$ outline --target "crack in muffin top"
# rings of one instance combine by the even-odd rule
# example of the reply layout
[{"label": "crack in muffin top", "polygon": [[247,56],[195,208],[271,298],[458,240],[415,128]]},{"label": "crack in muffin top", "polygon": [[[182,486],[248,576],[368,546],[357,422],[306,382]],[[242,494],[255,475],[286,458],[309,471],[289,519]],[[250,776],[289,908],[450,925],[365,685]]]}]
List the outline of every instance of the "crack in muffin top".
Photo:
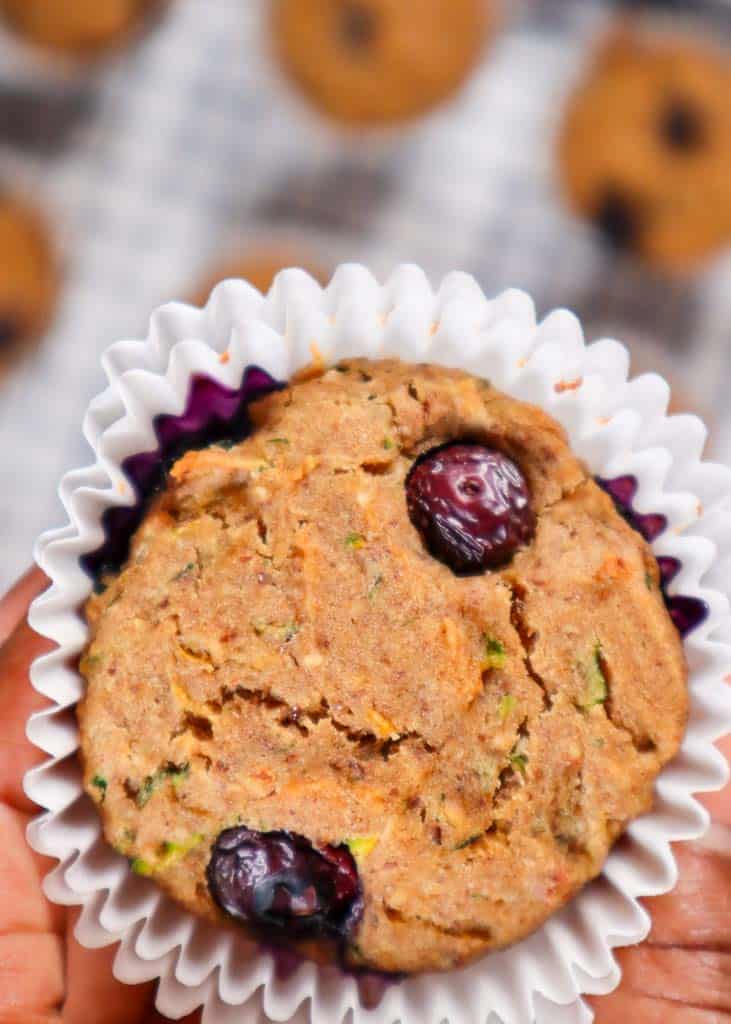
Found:
[{"label": "crack in muffin top", "polygon": [[[600,870],[608,850],[630,819],[650,807],[654,777],[679,748],[687,712],[686,669],[680,641],[663,604],[656,562],[644,540],[628,525],[572,453],[561,427],[541,410],[508,397],[474,376],[433,366],[353,360],[277,392],[251,406],[253,434],[241,443],[189,452],[178,460],[133,540],[129,562],[86,607],[91,636],[80,665],[88,686],[78,710],[86,789],[99,806],[107,839],[188,909],[218,921],[230,920],[209,890],[219,837],[226,833],[225,861],[233,871],[240,831],[251,864],[256,864],[258,834],[278,864],[290,864],[284,833],[301,852],[306,841],[343,869],[346,846],[359,874],[360,900],[339,940],[291,929],[291,941],[309,954],[396,973],[449,968],[524,937]],[[530,494],[536,534],[500,568],[462,577],[432,555],[409,516],[405,488],[410,471],[427,452],[453,442],[486,446],[519,466]],[[292,883],[293,867],[268,891],[292,916],[322,903]]]}]

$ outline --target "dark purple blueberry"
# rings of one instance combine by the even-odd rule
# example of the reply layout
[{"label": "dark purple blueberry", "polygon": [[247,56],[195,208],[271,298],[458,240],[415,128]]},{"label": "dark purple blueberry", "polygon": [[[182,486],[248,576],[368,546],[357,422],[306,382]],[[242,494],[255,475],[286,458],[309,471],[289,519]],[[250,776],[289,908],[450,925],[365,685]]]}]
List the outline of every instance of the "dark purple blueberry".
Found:
[{"label": "dark purple blueberry", "polygon": [[612,247],[618,250],[631,250],[636,245],[639,229],[636,212],[631,201],[616,189],[610,188],[605,193],[594,215],[594,222],[604,238]]},{"label": "dark purple blueberry", "polygon": [[692,102],[687,101],[680,97],[670,98],[662,112],[660,126],[663,139],[669,147],[677,151],[685,153],[694,151],[702,146],[705,138],[705,127],[703,115]]},{"label": "dark purple blueberry", "polygon": [[216,839],[207,869],[208,886],[214,900],[223,911],[235,919],[269,932],[285,931],[296,936],[343,936],[358,915],[360,908],[360,887],[355,861],[346,846],[315,849],[305,837],[283,831],[258,832],[242,826],[225,830]]},{"label": "dark purple blueberry", "polygon": [[374,12],[367,6],[354,0],[347,0],[340,14],[339,28],[341,40],[351,51],[364,51],[373,44],[377,30],[377,22]]},{"label": "dark purple blueberry", "polygon": [[0,316],[0,351],[11,348],[18,340],[20,336],[20,326],[16,320],[8,316]]},{"label": "dark purple blueberry", "polygon": [[536,522],[526,480],[518,466],[502,452],[477,444],[453,443],[429,451],[415,463],[406,481],[406,492],[409,515],[431,553],[459,574],[477,573],[505,564],[520,546],[529,542],[534,535]]}]

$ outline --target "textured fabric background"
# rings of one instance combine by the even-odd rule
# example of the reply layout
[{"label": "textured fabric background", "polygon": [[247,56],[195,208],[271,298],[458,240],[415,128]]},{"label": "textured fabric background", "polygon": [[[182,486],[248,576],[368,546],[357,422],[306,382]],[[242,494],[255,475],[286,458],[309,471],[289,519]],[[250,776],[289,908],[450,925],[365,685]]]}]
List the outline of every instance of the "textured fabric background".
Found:
[{"label": "textured fabric background", "polygon": [[694,282],[672,283],[613,259],[562,207],[554,175],[553,141],[566,96],[608,14],[600,0],[508,1],[509,21],[484,63],[457,102],[404,132],[373,140],[344,139],[308,113],[282,87],[268,62],[261,23],[267,0],[175,0],[167,18],[154,33],[103,71],[94,85],[51,95],[41,109],[20,98],[0,59],[0,139],[20,139],[24,155],[7,143],[0,146],[0,170],[21,175],[54,210],[65,244],[65,286],[56,326],[39,351],[0,386],[0,530],[4,555],[0,562],[0,592],[29,564],[34,537],[63,517],[54,489],[63,471],[90,459],[80,428],[87,401],[104,385],[98,355],[111,341],[144,333],[147,315],[159,303],[181,296],[235,238],[246,243],[279,235],[302,240],[326,268],[346,258],[365,261],[381,276],[404,259],[422,263],[434,282],[455,267],[475,273],[488,294],[513,285],[531,291],[541,315],[563,304],[580,314],[590,339],[609,333],[639,347],[644,369],[656,363],[711,416],[715,453],[731,457],[731,410],[726,396],[731,382],[731,258],[722,260]]}]

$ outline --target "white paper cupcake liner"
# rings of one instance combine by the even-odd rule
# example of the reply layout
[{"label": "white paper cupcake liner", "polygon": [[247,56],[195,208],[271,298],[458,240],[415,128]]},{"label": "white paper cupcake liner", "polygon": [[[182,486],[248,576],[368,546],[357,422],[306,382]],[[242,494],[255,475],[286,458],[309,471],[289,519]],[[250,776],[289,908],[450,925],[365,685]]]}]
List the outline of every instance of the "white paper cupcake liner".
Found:
[{"label": "white paper cupcake liner", "polygon": [[[643,940],[651,923],[637,898],[670,890],[677,876],[669,842],[702,836],[709,820],[692,793],[720,788],[728,777],[725,761],[711,743],[731,728],[731,703],[724,677],[731,673],[731,620],[726,593],[731,565],[731,472],[701,460],[706,428],[693,416],[666,417],[669,388],[659,376],[647,375],[628,382],[628,352],[609,339],[586,347],[579,322],[568,311],[555,312],[537,326],[532,300],[516,290],[488,302],[472,277],[452,273],[435,292],[419,268],[403,265],[381,287],[364,267],[342,266],[324,291],[301,270],[282,272],[266,298],[240,280],[222,283],[204,311],[178,304],[161,307],[151,318],[147,340],[119,342],[102,359],[110,386],[89,405],[83,427],[96,461],[65,476],[59,489],[70,522],[39,539],[36,558],[53,583],[31,608],[31,624],[58,647],[32,665],[31,681],[53,704],[28,722],[28,737],[50,757],[26,776],[26,792],[44,811],[28,829],[32,847],[60,862],[45,880],[46,893],[56,902],[83,907],[76,936],[87,947],[119,943],[114,972],[127,983],[159,978],[158,1008],[174,1019],[203,1004],[205,1024],[264,1020],[311,1020],[316,1024],[337,1024],[351,1011],[353,1021],[411,1024],[474,1024],[498,1019],[507,1024],[541,1021],[582,1022],[592,1018],[580,995],[611,991],[620,977],[611,949]],[[691,717],[680,755],[657,780],[655,809],[632,824],[607,861],[602,875],[526,941],[462,969],[389,985],[377,1009],[362,1006],[355,978],[306,962],[285,979],[277,975],[273,958],[230,930],[217,929],[180,910],[151,882],[131,874],[127,861],[103,843],[97,811],[82,792],[74,707],[84,685],[74,665],[88,633],[79,609],[92,587],[79,559],[103,543],[102,514],[107,507],[133,504],[134,493],[121,467],[126,457],[158,447],[152,422],[159,413],[179,414],[185,406],[192,378],[203,373],[230,388],[239,388],[245,368],[255,364],[282,381],[311,361],[314,344],[327,362],[356,355],[438,363],[476,372],[510,394],[540,405],[565,425],[575,450],[595,474],[608,479],[632,473],[637,479],[636,510],[665,514],[669,524],[654,545],[657,554],[679,559],[683,567],[668,592],[703,599],[709,614],[684,643],[690,664]]]}]

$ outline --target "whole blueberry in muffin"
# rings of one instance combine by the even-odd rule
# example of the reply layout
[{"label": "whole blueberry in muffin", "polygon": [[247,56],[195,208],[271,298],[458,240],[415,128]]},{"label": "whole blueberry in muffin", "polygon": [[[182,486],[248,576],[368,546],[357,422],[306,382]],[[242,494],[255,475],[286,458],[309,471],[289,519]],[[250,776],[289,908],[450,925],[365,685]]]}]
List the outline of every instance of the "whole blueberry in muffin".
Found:
[{"label": "whole blueberry in muffin", "polygon": [[535,519],[525,478],[516,464],[502,453],[484,445],[452,443],[428,452],[412,467],[406,486],[409,515],[433,554],[458,572],[482,571],[508,561],[520,545],[530,540],[535,529]]},{"label": "whole blueberry in muffin", "polygon": [[359,908],[359,886],[356,866],[348,847],[315,849],[306,838],[282,831],[262,833],[240,826],[223,831],[215,841],[207,870],[207,880],[211,895],[225,913],[255,928],[272,931],[284,929],[291,935],[338,935],[347,925],[349,915]]},{"label": "whole blueberry in muffin", "polygon": [[87,688],[78,710],[86,789],[98,806],[108,841],[191,912],[319,957],[394,973],[448,969],[529,934],[600,870],[609,850],[630,820],[651,805],[654,778],[679,747],[687,713],[686,671],[681,644],[663,602],[657,565],[646,543],[572,453],[560,425],[538,409],[510,398],[474,376],[433,366],[353,360],[312,375],[254,403],[250,437],[185,453],[177,460],[134,537],[128,561],[85,606],[91,637],[80,662]]}]

